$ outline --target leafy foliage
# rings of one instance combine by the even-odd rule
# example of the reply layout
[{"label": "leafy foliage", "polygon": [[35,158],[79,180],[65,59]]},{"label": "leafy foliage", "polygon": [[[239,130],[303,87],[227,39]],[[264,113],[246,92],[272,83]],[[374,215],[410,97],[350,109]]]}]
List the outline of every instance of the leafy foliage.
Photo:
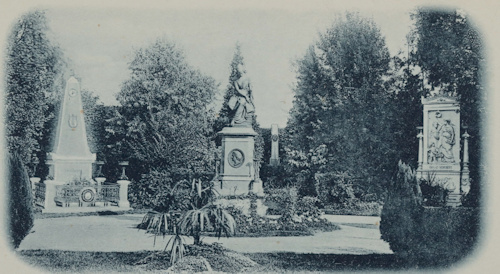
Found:
[{"label": "leafy foliage", "polygon": [[182,232],[193,237],[195,246],[201,243],[200,238],[202,232],[213,228],[218,238],[224,233],[228,237],[234,233],[236,224],[232,216],[218,205],[213,204],[216,193],[212,183],[204,189],[200,180],[197,183],[193,182],[191,194],[191,209],[184,213],[180,225]]},{"label": "leafy foliage", "polygon": [[[110,140],[121,137],[124,141],[114,149],[122,151],[122,156],[130,159],[129,173],[134,182],[132,187],[133,191],[147,188],[149,178],[158,172],[169,176],[161,179],[170,186],[156,186],[152,187],[172,187],[174,183],[183,180],[189,180],[197,174],[213,173],[215,145],[211,139],[213,135],[213,122],[214,114],[210,106],[217,87],[213,79],[202,74],[188,65],[182,52],[172,43],[164,39],[159,39],[147,47],[137,50],[134,58],[129,65],[131,73],[130,79],[124,82],[122,89],[117,97],[121,105],[115,117],[108,122],[107,131],[111,133]],[[148,196],[142,197],[140,193],[134,193],[137,200],[150,199]],[[152,189],[143,193],[155,194]]]},{"label": "leafy foliage", "polygon": [[316,189],[319,194],[318,196],[324,204],[330,204],[335,203],[338,204],[344,204],[354,199],[355,197],[351,178],[345,173],[327,173],[323,174],[319,173],[315,175],[316,183]]},{"label": "leafy foliage", "polygon": [[301,173],[305,185],[314,190],[314,175],[319,172],[346,172],[355,177],[364,178],[355,183],[379,186],[371,191],[381,192],[385,183],[394,149],[390,142],[389,117],[383,108],[389,101],[389,94],[384,86],[384,78],[389,69],[389,54],[380,31],[373,21],[361,17],[357,14],[348,13],[343,17],[339,17],[328,30],[320,35],[320,40],[310,47],[303,59],[297,61],[297,82],[293,107],[290,113],[285,141],[287,152],[287,161],[291,165],[293,173]]},{"label": "leafy foliage", "polygon": [[9,173],[8,180],[8,202],[9,236],[11,244],[13,248],[18,248],[21,242],[30,231],[34,223],[33,204],[33,200],[30,179],[19,155],[15,154],[9,154],[8,163],[8,169]]},{"label": "leafy foliage", "polygon": [[324,210],[325,214],[342,215],[370,216],[380,216],[382,208],[381,202],[369,202],[361,201],[358,199],[354,199],[342,204],[334,204],[325,206]]},{"label": "leafy foliage", "polygon": [[269,213],[274,215],[278,215],[287,216],[284,218],[292,218],[296,213],[295,207],[297,202],[298,196],[297,189],[293,187],[289,187],[291,188],[286,188],[269,190],[265,197],[265,205],[269,207],[268,211],[270,211]]},{"label": "leafy foliage", "polygon": [[176,184],[165,198],[167,199],[166,207],[162,208],[164,212],[149,212],[138,226],[138,228],[146,229],[148,233],[153,233],[155,237],[173,234],[165,249],[171,244],[170,252],[171,256],[171,264],[183,258],[185,251],[185,242],[180,235],[187,235],[193,237],[195,245],[201,245],[201,233],[207,231],[214,231],[219,238],[223,233],[228,237],[235,233],[236,223],[233,217],[224,209],[213,203],[217,194],[213,186],[213,182],[203,184],[201,180],[193,180],[190,191],[187,193],[182,190],[187,181],[181,181]]}]

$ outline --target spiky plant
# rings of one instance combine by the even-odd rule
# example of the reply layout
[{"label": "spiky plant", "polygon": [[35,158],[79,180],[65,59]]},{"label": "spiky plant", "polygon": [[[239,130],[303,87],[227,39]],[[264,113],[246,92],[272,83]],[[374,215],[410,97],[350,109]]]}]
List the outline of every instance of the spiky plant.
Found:
[{"label": "spiky plant", "polygon": [[193,236],[195,246],[201,244],[201,233],[205,231],[215,231],[219,239],[223,233],[228,237],[234,234],[236,225],[234,218],[224,209],[213,203],[218,195],[218,193],[214,188],[213,182],[204,185],[201,180],[193,180],[189,194],[185,195],[177,195],[182,184],[189,183],[185,181],[177,183],[173,188],[168,198],[172,200],[169,203],[168,212],[158,212],[152,211],[147,213],[138,227],[146,230],[154,235],[156,243],[156,236],[174,235],[169,240],[164,250],[165,252],[170,245],[170,260],[172,264],[182,258],[185,252],[185,242],[181,235]]},{"label": "spiky plant", "polygon": [[219,206],[213,204],[214,201],[218,194],[211,183],[207,187],[203,188],[201,180],[197,181],[193,180],[192,189],[192,197],[191,201],[192,209],[187,211],[182,218],[180,227],[182,232],[193,237],[195,245],[200,245],[201,241],[200,236],[202,232],[210,229],[214,229],[219,239],[223,232],[225,233],[227,237],[235,233],[235,222],[233,217],[225,210]]},{"label": "spiky plant", "polygon": [[172,236],[165,247],[164,251],[167,251],[166,250],[170,244],[171,242],[172,244],[170,250],[170,262],[172,265],[176,262],[184,257],[185,249],[185,242],[181,235],[177,234],[173,236]]}]

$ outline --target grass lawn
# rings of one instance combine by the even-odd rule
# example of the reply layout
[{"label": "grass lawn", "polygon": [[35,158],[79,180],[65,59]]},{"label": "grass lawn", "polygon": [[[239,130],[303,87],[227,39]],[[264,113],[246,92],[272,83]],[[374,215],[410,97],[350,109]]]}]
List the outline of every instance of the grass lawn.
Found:
[{"label": "grass lawn", "polygon": [[[135,273],[148,272],[157,272],[166,269],[170,266],[168,260],[168,253],[157,253],[153,251],[135,252],[82,252],[51,250],[29,250],[18,252],[19,256],[27,263],[43,270],[51,272],[98,272],[102,273],[117,272],[131,272]],[[369,270],[373,271],[396,270],[420,270],[435,267],[427,264],[410,265],[391,254],[348,255],[336,254],[301,254],[284,252],[286,253],[255,253],[241,254],[260,264],[249,269],[244,269],[244,272],[265,272],[276,273],[313,271],[320,272],[343,271],[354,271]],[[213,255],[205,257],[211,265],[214,271],[237,272],[241,270],[228,268],[228,264],[223,264]],[[154,259],[143,260],[148,257]]]}]

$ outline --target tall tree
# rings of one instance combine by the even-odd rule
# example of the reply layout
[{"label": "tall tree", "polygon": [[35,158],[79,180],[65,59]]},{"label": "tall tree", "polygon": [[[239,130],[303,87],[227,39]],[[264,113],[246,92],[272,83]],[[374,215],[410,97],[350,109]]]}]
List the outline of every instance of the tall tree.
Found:
[{"label": "tall tree", "polygon": [[380,186],[385,180],[390,165],[388,155],[392,153],[389,120],[389,116],[385,109],[389,99],[389,94],[383,85],[389,66],[389,53],[379,29],[372,20],[363,18],[355,13],[347,13],[343,17],[338,17],[330,28],[320,36],[319,41],[309,48],[305,57],[298,62],[298,70],[296,94],[287,130],[291,134],[287,137],[292,150],[298,147],[304,154],[312,154],[311,159],[315,159],[319,149],[327,152],[325,156],[326,160],[314,170],[312,170],[308,184],[312,184],[314,172],[345,172],[354,178],[359,178],[358,184],[368,187]]},{"label": "tall tree", "polygon": [[12,153],[17,152],[24,163],[29,163],[33,153],[41,154],[41,150],[44,145],[44,128],[53,115],[52,101],[60,95],[62,83],[62,72],[64,65],[61,50],[50,41],[47,34],[48,30],[47,20],[43,11],[35,11],[23,15],[13,27],[8,39],[8,43],[6,63],[6,132],[8,149]]},{"label": "tall tree", "polygon": [[131,73],[130,79],[124,82],[122,89],[118,95],[118,100],[121,105],[118,116],[110,121],[118,124],[113,128],[120,128],[119,124],[123,123],[125,143],[132,163],[130,168],[133,179],[140,180],[142,174],[149,174],[153,171],[168,171],[175,182],[174,174],[190,174],[208,172],[213,172],[213,161],[214,145],[211,140],[214,112],[209,106],[213,99],[217,86],[214,79],[203,75],[188,65],[182,52],[172,43],[164,39],[159,39],[147,47],[138,50],[129,66]]}]

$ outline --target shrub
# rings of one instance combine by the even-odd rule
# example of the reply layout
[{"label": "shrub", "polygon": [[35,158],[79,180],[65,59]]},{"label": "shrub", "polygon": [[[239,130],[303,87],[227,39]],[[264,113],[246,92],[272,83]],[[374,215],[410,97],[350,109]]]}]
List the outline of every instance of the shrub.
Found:
[{"label": "shrub", "polygon": [[341,203],[345,203],[350,200],[355,198],[354,191],[350,177],[347,173],[319,173],[315,175],[315,183],[316,191],[320,200],[325,204]]},{"label": "shrub", "polygon": [[286,172],[284,165],[272,166],[266,163],[263,163],[260,169],[260,175],[259,173],[261,179],[264,183],[264,188],[266,191],[272,189],[283,188],[288,186],[291,182],[288,171]]},{"label": "shrub", "polygon": [[296,213],[296,204],[298,199],[298,195],[297,190],[294,186],[290,188],[277,189],[269,190],[265,198],[265,205],[269,207],[268,213],[272,215],[280,215],[288,217],[294,216]]},{"label": "shrub", "polygon": [[430,265],[446,266],[460,259],[472,250],[473,245],[477,238],[479,209],[459,207],[455,208],[445,207],[438,208],[424,207],[422,203],[422,197],[419,185],[414,172],[410,167],[400,162],[397,175],[393,182],[382,211],[380,228],[382,239],[389,243],[390,247],[396,255],[410,262],[415,263],[421,262]]},{"label": "shrub", "polygon": [[9,155],[8,162],[9,174],[8,178],[9,204],[8,203],[9,211],[9,236],[13,248],[18,248],[21,242],[31,229],[34,223],[33,204],[31,185],[28,174],[20,158],[16,153],[12,155]]},{"label": "shrub", "polygon": [[302,216],[307,218],[308,217],[317,218],[321,216],[322,214],[321,209],[320,211],[319,207],[321,203],[320,200],[316,197],[309,196],[305,196],[300,199],[297,203],[296,207],[297,215]]},{"label": "shrub", "polygon": [[439,185],[433,185],[427,181],[425,180],[421,180],[420,182],[420,186],[422,193],[423,200],[423,204],[426,206],[433,206],[438,207],[445,206],[449,191],[443,187]]},{"label": "shrub", "polygon": [[415,220],[420,219],[422,210],[421,201],[414,189],[419,186],[414,171],[407,165],[400,161],[398,165],[398,171],[396,177],[393,181],[383,208],[381,216],[381,222],[380,229],[383,240],[389,243],[391,249],[395,252],[406,250],[410,250],[411,246],[416,244],[409,235],[417,229]]},{"label": "shrub", "polygon": [[327,205],[324,210],[326,214],[345,215],[368,216],[381,216],[382,205],[378,202],[367,202],[361,201],[357,199],[353,199],[348,202],[343,204],[339,204]]}]

